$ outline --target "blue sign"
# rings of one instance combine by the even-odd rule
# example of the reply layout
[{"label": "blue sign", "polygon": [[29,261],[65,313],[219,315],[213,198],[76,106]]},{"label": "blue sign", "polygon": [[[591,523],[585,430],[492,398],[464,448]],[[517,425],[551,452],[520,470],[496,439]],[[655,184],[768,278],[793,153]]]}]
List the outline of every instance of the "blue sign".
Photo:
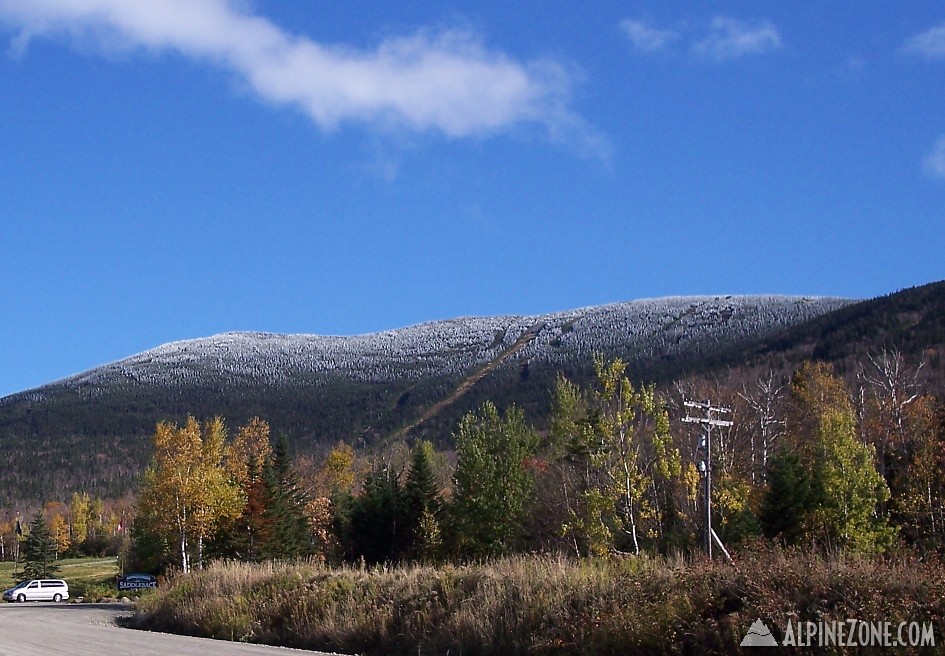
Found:
[{"label": "blue sign", "polygon": [[119,591],[131,590],[152,589],[157,588],[157,580],[153,575],[136,573],[118,578],[117,585]]}]

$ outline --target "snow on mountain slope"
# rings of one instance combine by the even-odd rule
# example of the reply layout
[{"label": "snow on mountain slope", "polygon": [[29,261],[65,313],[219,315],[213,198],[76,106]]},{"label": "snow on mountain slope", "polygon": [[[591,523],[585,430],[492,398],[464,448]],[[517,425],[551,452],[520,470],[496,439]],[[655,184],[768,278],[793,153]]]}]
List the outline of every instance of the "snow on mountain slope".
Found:
[{"label": "snow on mountain slope", "polygon": [[116,385],[171,387],[305,384],[318,386],[336,377],[363,382],[418,380],[435,376],[456,376],[492,360],[529,329],[538,329],[537,337],[524,347],[517,357],[553,365],[587,359],[595,352],[618,354],[629,360],[699,353],[753,339],[761,339],[806,320],[839,308],[851,302],[835,298],[771,296],[719,296],[711,297],[677,297],[633,301],[536,316],[471,317],[426,323],[391,331],[348,337],[259,333],[227,333],[205,338],[170,343],[15,396],[39,400],[58,389],[79,389],[94,396],[94,390]]}]

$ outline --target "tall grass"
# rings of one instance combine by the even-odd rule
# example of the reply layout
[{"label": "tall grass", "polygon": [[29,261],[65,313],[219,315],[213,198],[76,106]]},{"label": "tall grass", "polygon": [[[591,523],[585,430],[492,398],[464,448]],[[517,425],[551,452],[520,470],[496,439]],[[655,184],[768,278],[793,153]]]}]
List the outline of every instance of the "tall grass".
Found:
[{"label": "tall grass", "polygon": [[220,638],[349,653],[406,655],[429,654],[675,654],[732,653],[755,618],[765,619],[777,639],[788,620],[933,621],[937,639],[945,642],[945,567],[939,562],[869,559],[828,559],[767,550],[751,554],[735,566],[678,560],[638,558],[616,561],[575,561],[554,557],[518,557],[470,566],[363,568],[330,568],[318,563],[268,564],[216,563],[203,571],[175,578],[167,589],[141,600],[136,622],[139,627]]}]

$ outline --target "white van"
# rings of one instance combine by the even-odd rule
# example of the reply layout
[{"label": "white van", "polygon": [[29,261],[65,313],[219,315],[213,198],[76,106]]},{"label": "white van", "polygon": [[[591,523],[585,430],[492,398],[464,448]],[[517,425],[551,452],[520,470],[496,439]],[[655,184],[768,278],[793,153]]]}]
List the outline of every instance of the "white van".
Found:
[{"label": "white van", "polygon": [[48,601],[59,602],[69,599],[69,591],[67,583],[60,579],[42,579],[40,580],[27,580],[10,589],[3,592],[3,599],[10,602],[15,601],[19,602],[32,601]]}]

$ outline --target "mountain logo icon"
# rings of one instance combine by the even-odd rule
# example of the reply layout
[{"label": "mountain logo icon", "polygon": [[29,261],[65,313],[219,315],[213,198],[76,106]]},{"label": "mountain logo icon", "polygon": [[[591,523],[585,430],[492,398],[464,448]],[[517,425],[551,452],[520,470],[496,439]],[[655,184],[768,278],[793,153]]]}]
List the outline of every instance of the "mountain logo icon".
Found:
[{"label": "mountain logo icon", "polygon": [[775,647],[779,646],[777,641],[763,621],[759,618],[754,621],[749,629],[747,634],[740,644],[743,647],[767,647],[771,646]]}]

